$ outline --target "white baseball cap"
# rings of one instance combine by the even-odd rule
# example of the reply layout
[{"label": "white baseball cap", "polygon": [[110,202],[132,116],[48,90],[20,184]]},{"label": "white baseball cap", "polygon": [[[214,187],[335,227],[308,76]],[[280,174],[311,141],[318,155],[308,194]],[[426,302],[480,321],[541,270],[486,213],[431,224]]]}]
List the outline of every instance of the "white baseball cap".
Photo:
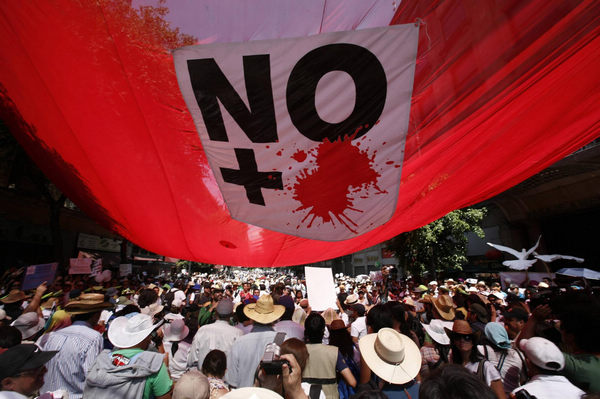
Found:
[{"label": "white baseball cap", "polygon": [[533,337],[529,339],[522,339],[520,342],[520,347],[523,351],[528,359],[535,365],[542,369],[556,371],[562,370],[565,365],[564,355],[556,345],[547,339],[539,337]]}]

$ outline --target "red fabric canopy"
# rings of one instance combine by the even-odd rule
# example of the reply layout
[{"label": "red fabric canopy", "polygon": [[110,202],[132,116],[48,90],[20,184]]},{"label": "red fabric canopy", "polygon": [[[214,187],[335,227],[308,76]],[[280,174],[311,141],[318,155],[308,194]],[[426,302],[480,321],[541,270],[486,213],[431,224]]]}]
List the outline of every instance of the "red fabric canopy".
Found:
[{"label": "red fabric canopy", "polygon": [[[50,2],[0,2],[0,44],[3,56],[0,66],[0,115],[33,159],[55,184],[91,217],[144,248],[168,256],[211,263],[247,266],[278,266],[309,263],[354,252],[430,222],[452,210],[474,204],[503,191],[552,164],[600,135],[600,23],[600,4],[596,1],[504,1],[482,0],[474,2],[403,0],[391,23],[421,23],[410,119],[396,213],[388,223],[356,238],[337,242],[314,241],[271,231],[232,220],[223,200],[178,86],[170,50],[187,44],[234,40],[238,41],[294,36],[375,26],[393,14],[389,1],[363,2],[368,6],[358,11],[349,3],[329,1],[300,6],[294,1],[260,1],[254,9],[242,2],[195,1],[193,13],[181,8],[189,2],[168,2],[164,9],[147,8],[139,12],[128,1],[102,0],[91,2],[59,0]],[[302,24],[303,12],[313,17]]]}]

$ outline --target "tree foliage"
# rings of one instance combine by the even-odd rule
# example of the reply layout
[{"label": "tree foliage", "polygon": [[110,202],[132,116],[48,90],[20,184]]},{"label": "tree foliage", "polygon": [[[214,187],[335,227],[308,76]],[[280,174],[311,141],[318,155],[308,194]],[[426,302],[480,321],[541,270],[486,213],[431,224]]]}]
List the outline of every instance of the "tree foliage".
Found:
[{"label": "tree foliage", "polygon": [[398,235],[387,242],[387,247],[394,251],[399,260],[399,266],[414,275],[421,275],[427,272],[434,274],[441,271],[450,270],[461,270],[463,265],[467,263],[467,240],[466,233],[473,232],[482,239],[485,234],[480,224],[487,212],[486,208],[475,209],[468,208],[453,211],[441,218],[415,230]]}]

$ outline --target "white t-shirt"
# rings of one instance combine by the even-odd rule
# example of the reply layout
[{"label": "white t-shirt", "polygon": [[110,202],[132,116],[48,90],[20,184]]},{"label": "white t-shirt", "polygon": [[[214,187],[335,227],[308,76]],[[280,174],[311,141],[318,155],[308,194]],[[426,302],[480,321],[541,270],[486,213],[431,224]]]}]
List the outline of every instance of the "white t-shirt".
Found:
[{"label": "white t-shirt", "polygon": [[[310,396],[310,390],[311,384],[304,382],[302,382],[301,385],[302,388],[305,393],[309,398]],[[319,395],[319,399],[326,399],[326,397],[323,391],[321,390]]]},{"label": "white t-shirt", "polygon": [[356,337],[359,339],[366,335],[367,333],[366,318],[367,317],[363,316],[362,317],[358,317],[351,325],[351,335],[352,337]]},{"label": "white t-shirt", "polygon": [[[491,382],[499,380],[501,381],[501,377],[498,371],[491,362],[485,361],[483,365],[484,369],[484,373],[486,384],[490,387]],[[473,374],[477,374],[478,369],[479,365],[479,362],[470,362],[465,365],[465,368],[472,372]]]}]

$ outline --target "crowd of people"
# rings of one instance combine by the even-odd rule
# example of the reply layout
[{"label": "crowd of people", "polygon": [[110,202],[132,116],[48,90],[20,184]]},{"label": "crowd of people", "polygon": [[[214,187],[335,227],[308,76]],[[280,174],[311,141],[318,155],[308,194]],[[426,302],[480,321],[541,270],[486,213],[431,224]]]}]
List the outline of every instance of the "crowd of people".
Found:
[{"label": "crowd of people", "polygon": [[498,281],[471,278],[437,281],[415,277],[397,278],[392,267],[383,267],[379,274],[354,278],[335,274],[336,303],[327,309],[312,309],[305,282],[301,276],[286,275],[277,271],[230,269],[219,273],[150,277],[142,275],[117,278],[105,273],[99,279],[81,275],[58,276],[51,284],[43,283],[30,293],[21,290],[21,276],[8,272],[3,276],[0,316],[0,398],[166,398],[193,399],[286,397],[291,399],[406,398],[412,399],[471,398],[596,398],[600,391],[600,302],[590,289],[571,283],[564,285],[549,279],[512,284],[503,289]]}]

